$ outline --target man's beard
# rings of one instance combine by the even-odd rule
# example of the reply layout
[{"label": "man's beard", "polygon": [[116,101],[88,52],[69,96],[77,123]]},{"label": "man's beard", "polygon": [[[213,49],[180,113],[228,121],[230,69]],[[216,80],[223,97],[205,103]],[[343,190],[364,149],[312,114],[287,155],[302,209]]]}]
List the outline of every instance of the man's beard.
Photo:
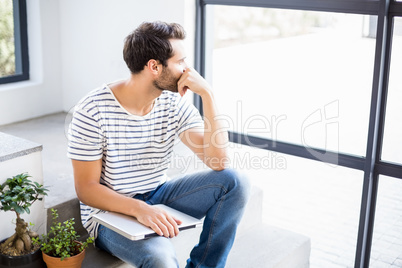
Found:
[{"label": "man's beard", "polygon": [[160,78],[153,81],[153,85],[158,89],[162,91],[167,90],[173,92],[178,92],[178,87],[177,83],[180,77],[176,79],[171,73],[172,72],[168,71],[165,67],[163,70]]}]

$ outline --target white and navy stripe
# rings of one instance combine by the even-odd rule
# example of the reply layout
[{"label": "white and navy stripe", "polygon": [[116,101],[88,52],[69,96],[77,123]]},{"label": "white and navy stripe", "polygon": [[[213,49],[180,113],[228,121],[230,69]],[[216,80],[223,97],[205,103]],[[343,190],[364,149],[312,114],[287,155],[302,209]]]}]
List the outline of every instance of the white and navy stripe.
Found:
[{"label": "white and navy stripe", "polygon": [[[199,112],[192,104],[187,102],[177,94],[165,91],[156,99],[152,111],[144,116],[133,115],[126,111],[115,98],[109,87],[106,85],[91,92],[76,105],[69,131],[68,157],[75,160],[86,161],[93,161],[102,159],[102,167],[100,183],[121,194],[132,197],[136,194],[150,192],[167,180],[166,173],[175,141],[180,133],[190,128],[204,126]],[[92,220],[92,216],[100,211],[81,203],[81,219],[84,226],[88,231],[90,235],[96,238],[98,226]]]}]

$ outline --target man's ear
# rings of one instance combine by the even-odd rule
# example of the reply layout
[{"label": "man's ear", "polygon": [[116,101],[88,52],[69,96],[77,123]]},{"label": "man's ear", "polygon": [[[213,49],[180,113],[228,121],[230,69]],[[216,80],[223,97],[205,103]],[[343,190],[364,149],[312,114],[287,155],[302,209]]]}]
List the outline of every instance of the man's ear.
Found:
[{"label": "man's ear", "polygon": [[147,65],[147,69],[152,73],[156,75],[158,75],[162,70],[162,66],[159,62],[159,61],[152,59],[148,61]]}]

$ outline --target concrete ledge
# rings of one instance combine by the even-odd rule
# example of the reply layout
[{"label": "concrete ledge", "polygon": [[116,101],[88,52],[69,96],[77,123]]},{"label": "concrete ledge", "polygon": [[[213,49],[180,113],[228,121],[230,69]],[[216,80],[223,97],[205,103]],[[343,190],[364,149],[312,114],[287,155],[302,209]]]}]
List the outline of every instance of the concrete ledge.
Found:
[{"label": "concrete ledge", "polygon": [[[24,173],[29,174],[31,181],[43,184],[42,159],[42,145],[22,138],[0,132],[0,184],[4,183],[7,179],[19,174]],[[23,214],[22,216],[26,222],[31,222],[35,225],[34,230],[39,233],[44,233],[46,224],[45,222],[46,216],[43,202],[37,201],[30,208],[31,214]],[[0,240],[7,238],[15,232],[15,224],[15,213],[11,212],[0,211]]]},{"label": "concrete ledge", "polygon": [[[232,268],[246,268],[250,267],[273,268],[308,268],[311,247],[309,238],[305,236],[285,230],[264,224],[260,224],[237,237],[235,243],[229,256],[226,266]],[[96,268],[100,267],[123,268],[134,267],[105,252],[90,246],[87,250],[85,259],[82,266],[84,268]],[[198,238],[193,236],[193,231],[186,232],[181,233],[181,242],[190,237],[190,242]],[[178,251],[178,258],[180,261],[180,267],[185,267],[183,260],[182,252]]]},{"label": "concrete ledge", "polygon": [[82,264],[82,268],[97,268],[101,267],[114,268],[116,267],[123,268],[123,265],[125,265],[128,267],[133,267],[130,265],[128,266],[122,261],[116,257],[115,257],[104,251],[98,249],[93,246],[89,246],[86,251],[85,258]]},{"label": "concrete ledge", "polygon": [[261,224],[253,228],[242,234],[236,239],[231,252],[228,258],[227,267],[234,268],[256,267],[275,268],[308,268],[311,248],[310,239],[306,236],[264,224]]},{"label": "concrete ledge", "polygon": [[14,136],[10,135],[0,132],[0,162],[2,162],[33,153],[35,152],[42,151],[42,145],[33,142]]},{"label": "concrete ledge", "polygon": [[[253,187],[250,201],[247,206],[245,214],[242,221],[239,226],[237,236],[231,252],[228,258],[227,267],[234,268],[262,267],[271,268],[309,268],[310,247],[310,238],[299,234],[264,224],[261,219],[262,201],[263,195],[262,190],[257,187]],[[179,236],[172,239],[171,240],[176,252],[180,267],[185,267],[188,256],[193,247],[198,241],[201,232],[201,228],[197,228],[181,232]],[[134,267],[105,252],[90,246],[87,251],[85,260],[82,266],[84,268],[110,267],[117,268],[128,268]]]}]

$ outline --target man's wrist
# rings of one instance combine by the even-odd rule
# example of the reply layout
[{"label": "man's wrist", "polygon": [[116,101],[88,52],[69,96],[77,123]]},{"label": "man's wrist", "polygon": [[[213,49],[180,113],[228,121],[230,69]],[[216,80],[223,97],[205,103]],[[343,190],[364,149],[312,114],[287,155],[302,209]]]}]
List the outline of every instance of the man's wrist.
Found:
[{"label": "man's wrist", "polygon": [[201,93],[199,95],[202,99],[203,101],[209,99],[213,99],[214,95],[213,97],[213,93],[212,90],[208,88],[208,89],[205,90]]}]

